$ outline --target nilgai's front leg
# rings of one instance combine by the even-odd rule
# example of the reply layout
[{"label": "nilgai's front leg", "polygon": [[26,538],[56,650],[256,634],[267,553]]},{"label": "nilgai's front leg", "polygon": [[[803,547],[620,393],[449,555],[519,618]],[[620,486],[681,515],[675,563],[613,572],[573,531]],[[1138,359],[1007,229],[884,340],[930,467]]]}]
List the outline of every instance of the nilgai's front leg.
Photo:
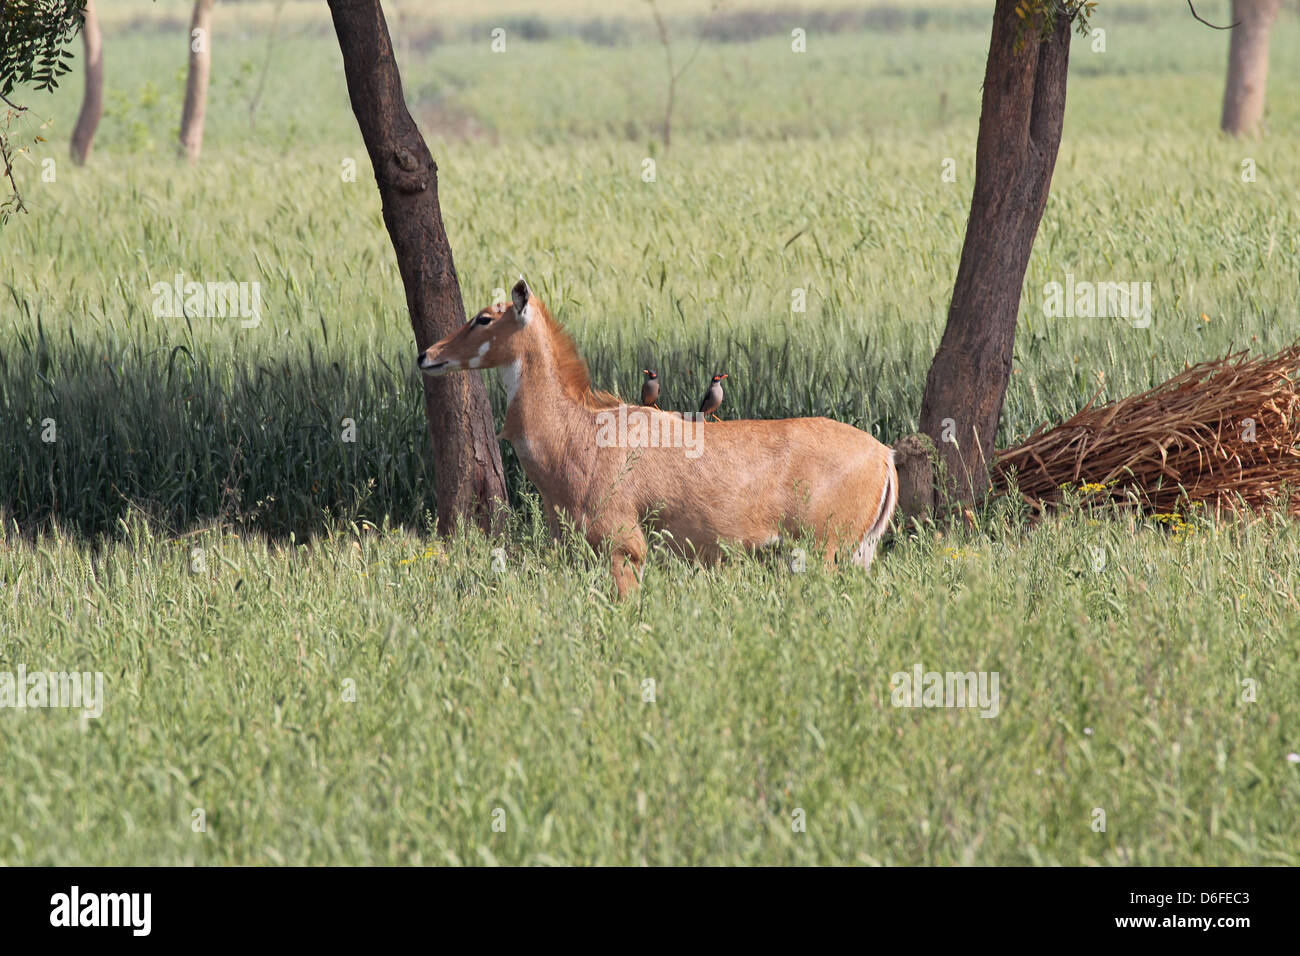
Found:
[{"label": "nilgai's front leg", "polygon": [[622,600],[639,587],[646,551],[646,544],[644,536],[639,527],[634,524],[630,527],[621,527],[606,535],[594,536],[592,543],[597,548],[608,547],[610,551],[611,569],[618,599]]}]

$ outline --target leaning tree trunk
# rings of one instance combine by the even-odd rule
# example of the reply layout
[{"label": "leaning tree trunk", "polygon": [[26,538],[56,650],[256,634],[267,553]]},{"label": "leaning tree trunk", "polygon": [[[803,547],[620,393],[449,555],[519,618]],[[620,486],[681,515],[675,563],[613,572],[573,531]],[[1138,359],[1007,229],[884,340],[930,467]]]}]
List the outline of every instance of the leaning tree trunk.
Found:
[{"label": "leaning tree trunk", "polygon": [[193,162],[199,158],[202,146],[211,60],[211,17],[214,0],[195,0],[190,29],[190,50],[186,92],[181,123],[179,146],[179,155]]},{"label": "leaning tree trunk", "polygon": [[997,0],[984,81],[972,204],[945,331],[928,374],[921,408],[920,429],[935,443],[946,477],[946,493],[959,502],[972,503],[989,488],[988,466],[1011,369],[1015,331],[1024,276],[1048,195],[1062,130],[1072,23],[1062,14],[1046,39],[1030,24],[1023,31],[1023,46],[1017,52],[1017,0]]},{"label": "leaning tree trunk", "polygon": [[76,166],[84,165],[90,155],[95,134],[103,112],[104,74],[102,54],[102,40],[95,7],[95,0],[87,0],[84,12],[83,35],[85,62],[85,85],[82,106],[71,137],[70,148],[71,157]]},{"label": "leaning tree trunk", "polygon": [[1232,21],[1236,24],[1230,32],[1230,51],[1221,122],[1221,129],[1234,136],[1252,135],[1263,116],[1269,60],[1270,34],[1282,0],[1234,0]]},{"label": "leaning tree trunk", "polygon": [[[328,0],[340,47],[351,104],[373,167],[382,203],[384,221],[395,250],[418,352],[463,325],[465,314],[452,254],[441,216],[437,184],[437,167],[405,103],[401,81],[379,0]],[[424,376],[425,408],[434,451],[438,528],[446,534],[462,519],[473,519],[486,529],[492,527],[507,502],[503,470],[486,389],[479,374],[463,374],[433,379]]]}]

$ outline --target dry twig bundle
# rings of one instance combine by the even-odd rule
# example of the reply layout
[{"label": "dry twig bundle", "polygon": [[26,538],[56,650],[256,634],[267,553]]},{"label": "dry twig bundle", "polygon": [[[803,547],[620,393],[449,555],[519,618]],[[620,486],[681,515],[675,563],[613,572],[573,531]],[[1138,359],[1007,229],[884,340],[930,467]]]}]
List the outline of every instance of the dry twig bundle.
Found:
[{"label": "dry twig bundle", "polygon": [[1093,408],[1096,396],[1076,415],[1052,429],[1042,425],[1023,443],[998,453],[993,468],[994,487],[1007,491],[1013,474],[1020,493],[1037,509],[1061,501],[1063,486],[1078,485],[1094,499],[1134,502],[1156,512],[1172,512],[1192,503],[1204,503],[1213,513],[1284,504],[1291,515],[1300,517],[1300,451],[1296,430],[1300,399],[1294,375],[1300,370],[1300,342],[1272,356],[1250,359],[1244,351],[1197,365],[1147,392]]}]

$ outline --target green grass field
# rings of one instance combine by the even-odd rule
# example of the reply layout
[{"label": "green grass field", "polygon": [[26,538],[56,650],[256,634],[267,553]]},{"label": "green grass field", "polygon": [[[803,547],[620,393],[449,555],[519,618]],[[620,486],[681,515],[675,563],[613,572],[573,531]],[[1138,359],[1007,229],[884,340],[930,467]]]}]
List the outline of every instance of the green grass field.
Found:
[{"label": "green grass field", "polygon": [[[481,863],[1300,864],[1300,620],[1300,532],[1286,519],[1156,521],[1078,501],[1034,528],[1006,501],[989,506],[974,529],[899,528],[868,575],[740,557],[708,571],[655,551],[638,601],[611,605],[607,566],[572,541],[550,542],[507,445],[516,524],[500,538],[433,538],[426,435],[403,294],[323,3],[219,5],[204,157],[193,169],[173,158],[183,85],[186,4],[124,2],[105,17],[108,105],[89,167],[65,159],[81,81],[24,101],[51,124],[18,177],[31,210],[0,229],[0,670],[102,671],[106,702],[98,720],[60,709],[0,711],[0,863]],[[643,366],[661,370],[667,407],[690,407],[715,369],[729,372],[728,416],[831,415],[892,442],[915,430],[926,369],[941,334],[969,205],[989,3],[936,0],[899,19],[883,3],[844,23],[845,1],[704,22],[711,38],[679,83],[671,149],[662,146],[663,57],[645,8],[567,0],[544,18],[504,2],[387,5],[410,104],[440,165],[443,210],[468,310],[490,302],[522,272],[573,333],[599,386],[634,396]],[[1228,42],[1174,4],[1101,2],[1106,53],[1076,37],[1061,157],[1028,275],[1000,443],[1070,414],[1096,393],[1119,398],[1237,346],[1269,351],[1295,339],[1300,268],[1300,62],[1300,20],[1289,10],[1275,27],[1266,136],[1234,143],[1216,132]],[[1045,317],[1043,285],[1065,277],[1152,283],[1153,323]],[[1000,713],[892,707],[891,676],[923,669],[1000,674]],[[179,274],[198,281],[260,283],[262,320],[154,317],[152,286]],[[679,60],[690,53],[708,3],[664,3]],[[250,105],[277,21],[264,92],[250,122]],[[809,22],[807,53],[791,53],[789,30]],[[505,54],[489,48],[497,20],[508,30]],[[1228,4],[1204,2],[1199,12],[1222,22]],[[505,392],[488,376],[499,422]]]}]

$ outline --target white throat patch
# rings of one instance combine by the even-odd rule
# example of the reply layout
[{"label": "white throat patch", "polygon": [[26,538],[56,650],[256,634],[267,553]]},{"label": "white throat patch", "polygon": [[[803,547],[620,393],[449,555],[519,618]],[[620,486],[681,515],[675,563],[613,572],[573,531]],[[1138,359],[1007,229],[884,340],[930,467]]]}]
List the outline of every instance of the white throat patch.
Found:
[{"label": "white throat patch", "polygon": [[507,407],[513,402],[520,386],[521,361],[517,359],[507,365],[500,366],[500,371],[507,395]]}]

